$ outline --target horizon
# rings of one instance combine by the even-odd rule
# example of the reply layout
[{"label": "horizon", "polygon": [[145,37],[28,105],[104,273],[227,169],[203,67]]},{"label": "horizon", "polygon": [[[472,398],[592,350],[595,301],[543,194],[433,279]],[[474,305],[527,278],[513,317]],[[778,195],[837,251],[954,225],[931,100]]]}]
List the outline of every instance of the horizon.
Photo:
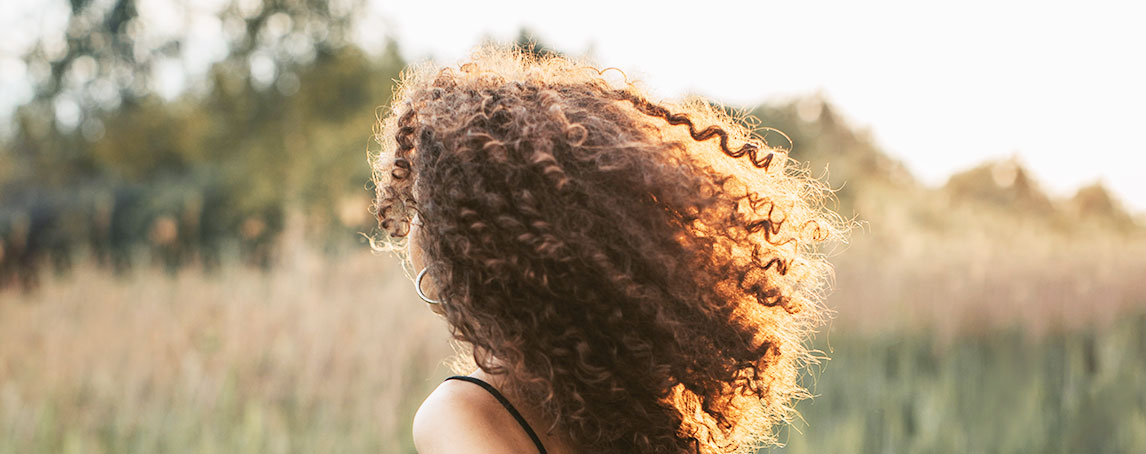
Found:
[{"label": "horizon", "polygon": [[[442,6],[369,0],[352,41],[375,56],[388,39],[394,39],[408,63],[426,59],[452,63],[484,40],[511,41],[525,29],[541,44],[569,54],[587,56],[604,67],[616,66],[660,97],[700,96],[745,109],[810,96],[822,96],[852,129],[869,133],[873,143],[925,185],[941,187],[950,176],[986,162],[1018,158],[1050,197],[1061,200],[1098,181],[1136,216],[1146,215],[1146,179],[1138,166],[1146,163],[1146,139],[1135,132],[1146,119],[1137,106],[1146,103],[1146,65],[1131,60],[1136,42],[1146,42],[1146,30],[1133,25],[1131,10],[1111,2],[1080,8],[1024,3],[998,6],[988,15],[978,13],[988,2],[969,7],[926,7],[907,2],[888,1],[862,6],[844,3],[734,5],[728,1],[711,2],[700,16],[676,9],[607,3],[610,14],[597,14],[605,2],[588,2],[581,8],[556,11],[532,7],[522,0],[502,1],[501,8],[465,3],[453,4],[449,15],[441,15]],[[156,92],[170,100],[223,55],[212,22],[202,20],[224,5],[221,1],[176,6],[174,0],[154,0],[141,7],[140,15],[163,30],[148,33],[183,33],[190,58],[159,68]],[[0,81],[10,88],[0,95],[0,120],[10,122],[10,110],[31,95],[21,83],[27,69],[15,63],[20,46],[59,27],[62,0],[42,7],[6,8],[0,51]],[[716,45],[708,36],[720,36],[723,42],[772,42],[773,35],[780,44],[760,49]],[[711,64],[699,65],[681,55],[692,55]],[[646,26],[633,27],[633,17],[645,18]],[[181,14],[187,15],[182,32],[177,30]]]}]

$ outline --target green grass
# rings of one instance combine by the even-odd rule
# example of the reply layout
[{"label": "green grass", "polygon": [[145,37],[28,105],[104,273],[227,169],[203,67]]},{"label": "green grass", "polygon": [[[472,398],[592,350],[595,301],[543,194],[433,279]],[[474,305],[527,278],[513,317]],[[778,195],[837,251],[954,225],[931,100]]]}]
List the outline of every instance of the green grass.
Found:
[{"label": "green grass", "polygon": [[798,404],[803,420],[780,432],[786,446],[765,451],[779,453],[861,452],[866,453],[902,452],[923,453],[980,452],[1093,453],[1146,452],[1146,313],[1124,317],[1107,327],[1051,332],[1035,340],[1019,329],[996,330],[939,343],[929,331],[884,333],[860,337],[833,332],[820,347],[832,358],[806,378],[806,384],[818,397]]}]

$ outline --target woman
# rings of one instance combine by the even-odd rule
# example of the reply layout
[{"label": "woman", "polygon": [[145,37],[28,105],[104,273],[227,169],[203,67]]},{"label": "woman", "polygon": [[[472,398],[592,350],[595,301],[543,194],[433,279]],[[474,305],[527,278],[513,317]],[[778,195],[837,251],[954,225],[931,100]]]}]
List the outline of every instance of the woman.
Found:
[{"label": "woman", "polygon": [[385,236],[373,247],[398,252],[417,275],[418,292],[447,322],[454,337],[468,347],[477,371],[445,380],[420,406],[412,428],[419,453],[742,453],[776,441],[774,429],[794,416],[793,402],[808,395],[797,383],[799,368],[814,359],[803,342],[825,316],[820,295],[831,268],[817,252],[817,245],[841,237],[839,218],[821,206],[828,189],[792,164],[784,149],[772,147],[738,122],[703,102],[655,102],[638,86],[566,57],[538,57],[518,49],[488,46],[457,67],[418,66],[405,72],[388,113],[374,129],[383,149],[371,158],[377,195],[373,207]]}]

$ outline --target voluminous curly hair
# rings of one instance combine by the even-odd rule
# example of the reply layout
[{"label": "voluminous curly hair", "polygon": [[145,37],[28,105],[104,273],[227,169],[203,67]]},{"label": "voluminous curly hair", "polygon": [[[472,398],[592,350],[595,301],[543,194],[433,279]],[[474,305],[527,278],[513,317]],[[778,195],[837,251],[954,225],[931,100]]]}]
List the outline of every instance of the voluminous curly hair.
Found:
[{"label": "voluminous curly hair", "polygon": [[776,441],[775,426],[794,417],[794,401],[809,396],[796,379],[804,366],[819,359],[806,346],[807,338],[827,316],[821,300],[832,270],[819,251],[823,243],[843,238],[843,224],[821,203],[832,194],[824,184],[740,122],[699,99],[680,103],[654,102],[640,86],[566,56],[535,56],[519,49],[485,45],[458,67],[414,66],[403,73],[389,111],[374,128],[381,150],[370,155],[376,194],[372,208],[383,234],[375,249],[402,251],[415,213],[421,221],[418,238],[440,307],[455,339],[472,348],[472,358],[484,371],[507,376],[505,392],[530,401],[556,422],[551,428],[589,453],[742,453]]}]

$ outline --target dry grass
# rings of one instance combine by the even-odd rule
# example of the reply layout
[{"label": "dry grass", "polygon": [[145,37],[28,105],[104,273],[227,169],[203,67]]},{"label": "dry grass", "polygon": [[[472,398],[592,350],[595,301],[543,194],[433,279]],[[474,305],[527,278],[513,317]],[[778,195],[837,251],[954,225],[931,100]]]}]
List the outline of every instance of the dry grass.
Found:
[{"label": "dry grass", "polygon": [[1146,243],[1140,241],[1132,243],[1092,240],[1080,244],[1060,243],[1030,244],[1017,236],[1010,245],[985,242],[952,242],[950,238],[924,237],[905,247],[881,247],[875,242],[857,242],[852,250],[837,259],[837,288],[828,303],[839,311],[833,322],[850,331],[870,332],[898,328],[934,329],[943,338],[1017,325],[1035,336],[1054,330],[1107,324],[1126,311],[1146,304]]},{"label": "dry grass", "polygon": [[906,197],[901,193],[874,194],[859,208],[870,219],[878,219],[855,233],[849,249],[832,260],[837,269],[835,289],[828,304],[839,311],[834,322],[850,331],[870,332],[898,328],[927,329],[943,337],[1014,326],[1037,336],[1052,330],[1107,324],[1126,311],[1137,311],[1146,305],[1146,230],[1123,232],[1079,218],[1067,227],[1013,212],[1009,208],[936,200],[936,192],[924,189]]},{"label": "dry grass", "polygon": [[[333,259],[301,247],[286,250],[279,266],[266,272],[229,264],[211,276],[190,268],[172,276],[156,269],[143,269],[122,278],[83,263],[66,276],[47,276],[39,290],[24,295],[12,289],[0,292],[0,453],[71,452],[413,452],[408,425],[418,402],[450,371],[442,362],[451,354],[445,325],[420,302],[394,259],[362,251]],[[1060,328],[1102,323],[1146,305],[1146,241],[1139,237],[1067,234],[944,208],[943,216],[980,216],[976,229],[919,228],[929,215],[908,210],[876,212],[884,223],[856,234],[851,249],[833,258],[838,267],[835,291],[827,303],[838,311],[832,329],[861,345],[865,335],[892,336],[909,331],[967,342],[967,334],[1012,325],[1037,334]],[[819,389],[840,399],[855,391]]]},{"label": "dry grass", "polygon": [[330,262],[303,248],[290,253],[283,266],[269,272],[229,266],[210,276],[190,269],[173,276],[148,268],[121,279],[89,266],[79,266],[70,276],[49,278],[35,294],[0,293],[0,452],[394,452],[411,450],[406,424],[418,402],[435,383],[431,378],[447,371],[438,364],[450,352],[444,325],[424,307],[392,258],[361,253]]}]

